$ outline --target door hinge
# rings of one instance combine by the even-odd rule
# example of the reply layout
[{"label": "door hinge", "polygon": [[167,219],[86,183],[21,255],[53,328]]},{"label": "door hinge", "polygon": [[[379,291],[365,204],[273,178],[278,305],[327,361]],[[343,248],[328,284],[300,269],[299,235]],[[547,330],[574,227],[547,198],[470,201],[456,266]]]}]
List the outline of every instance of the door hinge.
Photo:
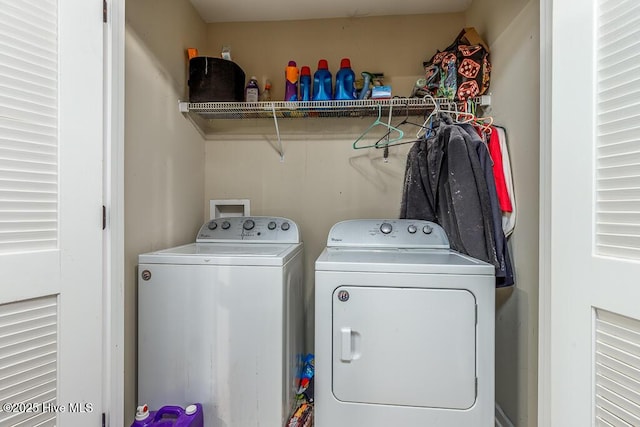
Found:
[{"label": "door hinge", "polygon": [[102,415],[102,427],[106,427],[106,413],[103,412]]},{"label": "door hinge", "polygon": [[107,4],[107,0],[103,0],[103,23],[107,23],[107,17],[108,11]]},{"label": "door hinge", "polygon": [[106,220],[107,222],[106,215],[106,208],[103,204],[102,209],[102,230],[105,230],[106,228]]}]

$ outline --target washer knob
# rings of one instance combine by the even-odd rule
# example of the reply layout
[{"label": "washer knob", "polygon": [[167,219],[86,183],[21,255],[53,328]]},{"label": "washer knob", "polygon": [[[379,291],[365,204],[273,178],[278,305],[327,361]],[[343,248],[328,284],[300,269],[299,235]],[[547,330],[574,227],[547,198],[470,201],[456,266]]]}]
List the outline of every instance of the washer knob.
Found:
[{"label": "washer knob", "polygon": [[390,234],[393,228],[391,224],[387,223],[383,223],[380,227],[380,231],[384,234]]},{"label": "washer knob", "polygon": [[417,231],[417,227],[414,225],[409,225],[407,231],[411,234],[415,234]]},{"label": "washer knob", "polygon": [[255,223],[253,220],[249,219],[244,222],[243,227],[246,230],[250,230],[254,228],[255,227]]},{"label": "washer knob", "polygon": [[209,222],[207,227],[208,227],[209,230],[215,230],[217,227],[217,223],[214,221],[210,221],[212,222]]},{"label": "washer knob", "polygon": [[221,228],[225,230],[229,229],[231,224],[227,221],[224,221],[222,224]]},{"label": "washer knob", "polygon": [[270,230],[274,230],[277,226],[276,222],[272,221],[268,223],[268,229]]},{"label": "washer knob", "polygon": [[290,229],[290,224],[287,222],[283,222],[281,226],[281,229],[284,231],[286,231]]},{"label": "washer knob", "polygon": [[425,225],[423,228],[423,233],[426,234],[431,234],[433,230],[433,228],[429,225]]}]

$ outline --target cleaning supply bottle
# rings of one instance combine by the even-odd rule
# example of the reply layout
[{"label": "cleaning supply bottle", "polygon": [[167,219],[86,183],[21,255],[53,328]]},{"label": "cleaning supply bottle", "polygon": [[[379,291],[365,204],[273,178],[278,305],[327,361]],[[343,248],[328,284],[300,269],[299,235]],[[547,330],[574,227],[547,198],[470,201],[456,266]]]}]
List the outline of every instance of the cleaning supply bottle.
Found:
[{"label": "cleaning supply bottle", "polygon": [[135,416],[135,420],[131,426],[132,427],[150,427],[154,420],[155,412],[150,412],[148,407],[149,406],[145,404],[137,407]]},{"label": "cleaning supply bottle", "polygon": [[295,61],[289,61],[288,65],[285,70],[286,84],[284,101],[298,101],[298,83],[299,71],[297,65]]},{"label": "cleaning supply bottle", "polygon": [[149,411],[148,405],[139,406],[135,416],[135,420],[130,427],[204,427],[204,420],[202,404],[196,403],[183,408],[179,406],[166,405],[155,411]]},{"label": "cleaning supply bottle", "polygon": [[340,68],[336,75],[335,94],[333,99],[340,100],[351,100],[356,99],[354,81],[355,83],[355,75],[351,67],[349,58],[343,58],[341,61]]},{"label": "cleaning supply bottle", "polygon": [[259,98],[259,88],[256,77],[252,76],[247,85],[245,89],[245,102],[258,102]]},{"label": "cleaning supply bottle", "polygon": [[271,88],[271,84],[270,80],[266,80],[265,84],[264,89],[261,95],[260,100],[266,102],[271,101],[271,94],[270,92]]},{"label": "cleaning supply bottle", "polygon": [[363,87],[359,94],[358,99],[365,99],[369,97],[370,97],[370,86],[371,82],[374,77],[373,74],[369,73],[370,72],[363,71],[361,74],[363,78]]},{"label": "cleaning supply bottle", "polygon": [[318,63],[318,70],[314,73],[313,86],[313,90],[312,101],[323,101],[332,99],[332,76],[328,68],[328,61],[322,58]]},{"label": "cleaning supply bottle", "polygon": [[301,101],[311,101],[311,78],[310,67],[306,66],[301,67],[300,84],[300,95],[299,97]]}]

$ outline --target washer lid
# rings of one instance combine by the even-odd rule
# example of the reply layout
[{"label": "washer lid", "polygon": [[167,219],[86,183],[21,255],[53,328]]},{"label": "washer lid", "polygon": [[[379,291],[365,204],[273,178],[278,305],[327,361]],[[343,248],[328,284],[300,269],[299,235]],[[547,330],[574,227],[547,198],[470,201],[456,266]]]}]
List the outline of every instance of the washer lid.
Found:
[{"label": "washer lid", "polygon": [[399,273],[451,274],[495,275],[495,269],[492,265],[449,249],[417,249],[395,248],[378,249],[366,248],[325,248],[317,260],[315,266],[317,271],[372,272]]},{"label": "washer lid", "polygon": [[149,253],[139,255],[139,263],[158,264],[192,264],[215,265],[241,265],[245,266],[254,265],[266,265],[282,266],[296,253],[302,249],[302,243],[290,244],[247,243],[194,243]]}]

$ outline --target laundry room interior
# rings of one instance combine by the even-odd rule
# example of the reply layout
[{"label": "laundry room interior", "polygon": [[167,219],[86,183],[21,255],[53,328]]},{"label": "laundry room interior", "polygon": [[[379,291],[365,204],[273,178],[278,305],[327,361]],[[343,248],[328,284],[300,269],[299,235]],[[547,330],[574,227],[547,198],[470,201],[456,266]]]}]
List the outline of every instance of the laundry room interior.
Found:
[{"label": "laundry room interior", "polygon": [[450,45],[463,28],[474,27],[490,47],[491,75],[489,92],[491,102],[483,114],[493,117],[493,123],[506,128],[517,209],[515,228],[508,241],[516,285],[496,290],[495,337],[495,400],[515,427],[537,426],[538,366],[538,334],[540,139],[540,4],[538,0],[468,0],[463,11],[370,17],[366,11],[353,10],[339,17],[291,20],[287,11],[279,11],[280,18],[254,22],[207,22],[189,0],[126,0],[125,80],[125,423],[134,418],[137,402],[137,331],[138,255],[192,242],[201,226],[210,219],[210,200],[250,200],[250,215],[289,218],[298,225],[304,246],[305,351],[314,354],[314,263],[326,245],[328,232],[336,222],[353,219],[399,219],[407,159],[412,143],[389,147],[388,153],[374,148],[354,150],[353,143],[371,124],[376,117],[294,117],[279,119],[275,128],[273,118],[209,120],[205,128],[179,110],[179,102],[189,100],[187,48],[197,48],[200,55],[219,58],[224,47],[229,47],[232,59],[249,76],[256,76],[261,90],[269,79],[273,101],[285,98],[285,67],[291,59],[314,70],[320,59],[326,59],[334,76],[342,58],[348,58],[357,77],[363,71],[382,73],[394,96],[409,97],[417,79],[424,78],[423,62]]}]

